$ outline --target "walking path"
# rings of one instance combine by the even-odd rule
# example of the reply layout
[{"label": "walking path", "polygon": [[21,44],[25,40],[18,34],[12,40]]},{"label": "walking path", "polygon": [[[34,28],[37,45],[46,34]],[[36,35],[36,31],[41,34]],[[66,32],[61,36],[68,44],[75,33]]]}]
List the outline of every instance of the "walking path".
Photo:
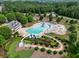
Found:
[{"label": "walking path", "polygon": [[43,46],[36,45],[26,44],[25,43],[24,47],[30,47],[34,48],[37,47],[41,49],[41,48],[45,48],[46,50],[57,51],[62,51],[64,48],[63,44],[61,42],[54,38],[50,36],[46,35],[44,35],[55,40],[59,43],[60,47],[58,48],[51,48]]},{"label": "walking path", "polygon": [[1,27],[6,26],[8,24],[3,24],[1,25],[0,26]]}]

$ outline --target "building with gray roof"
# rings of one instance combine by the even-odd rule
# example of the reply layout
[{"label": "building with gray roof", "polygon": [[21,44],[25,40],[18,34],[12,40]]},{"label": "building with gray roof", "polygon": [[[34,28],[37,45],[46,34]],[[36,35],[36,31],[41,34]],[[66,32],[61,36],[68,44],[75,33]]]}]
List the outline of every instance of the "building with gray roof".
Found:
[{"label": "building with gray roof", "polygon": [[22,27],[21,23],[16,20],[14,21],[12,21],[8,23],[8,26],[11,30],[16,32],[18,29],[22,28]]}]

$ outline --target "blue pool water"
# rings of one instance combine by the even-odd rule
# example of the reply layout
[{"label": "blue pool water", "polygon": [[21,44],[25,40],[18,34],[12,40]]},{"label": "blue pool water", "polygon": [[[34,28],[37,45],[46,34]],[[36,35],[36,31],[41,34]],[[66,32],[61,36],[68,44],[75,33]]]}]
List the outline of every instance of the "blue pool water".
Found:
[{"label": "blue pool water", "polygon": [[44,25],[42,28],[42,24],[39,24],[35,26],[35,27],[27,29],[26,32],[30,33],[31,34],[38,34],[44,30],[44,29],[48,28],[48,25]]}]

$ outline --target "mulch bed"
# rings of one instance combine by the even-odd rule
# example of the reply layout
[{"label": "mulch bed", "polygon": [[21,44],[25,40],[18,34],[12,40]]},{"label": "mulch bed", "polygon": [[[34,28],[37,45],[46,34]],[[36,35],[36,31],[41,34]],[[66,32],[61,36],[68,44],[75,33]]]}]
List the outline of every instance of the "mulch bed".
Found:
[{"label": "mulch bed", "polygon": [[47,54],[46,52],[36,51],[32,54],[31,58],[62,58],[63,56],[64,55],[55,54],[57,55],[51,54]]}]

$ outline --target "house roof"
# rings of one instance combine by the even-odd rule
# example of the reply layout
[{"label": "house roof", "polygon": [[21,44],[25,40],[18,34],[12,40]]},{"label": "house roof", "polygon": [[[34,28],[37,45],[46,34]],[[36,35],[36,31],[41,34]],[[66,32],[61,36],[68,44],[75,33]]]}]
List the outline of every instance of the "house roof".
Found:
[{"label": "house roof", "polygon": [[17,21],[10,21],[12,22],[8,23],[9,28],[11,28],[13,30],[17,30],[22,27],[21,23]]}]

